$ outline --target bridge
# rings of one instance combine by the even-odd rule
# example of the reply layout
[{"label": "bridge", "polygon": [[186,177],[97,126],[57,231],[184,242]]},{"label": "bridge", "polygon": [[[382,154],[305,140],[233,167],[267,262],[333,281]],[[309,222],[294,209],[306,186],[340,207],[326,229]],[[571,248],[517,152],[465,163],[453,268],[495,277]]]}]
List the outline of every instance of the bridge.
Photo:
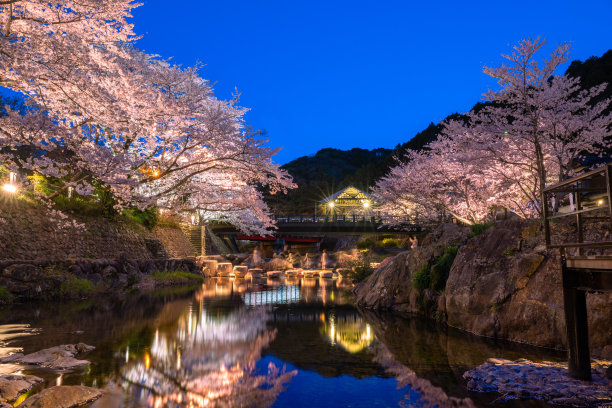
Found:
[{"label": "bridge", "polygon": [[[277,229],[268,236],[246,235],[227,222],[210,222],[205,226],[184,225],[183,229],[189,237],[191,242],[200,254],[210,253],[210,245],[214,242],[217,247],[225,247],[228,252],[236,252],[236,240],[245,240],[275,244],[286,244],[315,245],[321,242],[324,237],[332,237],[366,235],[410,235],[421,231],[421,227],[399,218],[363,217],[350,216],[346,217],[329,217],[301,216],[274,217]],[[393,222],[393,226],[389,226],[389,222]]]},{"label": "bridge", "polygon": [[[373,234],[408,233],[415,233],[421,231],[421,227],[398,218],[364,217],[326,217],[304,216],[292,216],[290,217],[273,217],[276,223],[277,229],[273,233],[274,236],[281,237],[316,236],[327,235],[350,235]],[[225,235],[232,234],[237,235],[241,233],[231,224],[215,222],[208,225],[218,235]],[[392,220],[395,226],[388,226]]]}]

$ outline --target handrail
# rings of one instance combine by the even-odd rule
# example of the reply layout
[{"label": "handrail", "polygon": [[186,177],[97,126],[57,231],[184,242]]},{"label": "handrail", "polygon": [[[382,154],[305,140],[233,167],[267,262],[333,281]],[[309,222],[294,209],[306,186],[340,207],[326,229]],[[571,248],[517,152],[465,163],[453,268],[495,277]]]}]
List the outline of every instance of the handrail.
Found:
[{"label": "handrail", "polygon": [[[612,229],[612,163],[609,163],[604,166],[548,187],[543,189],[542,194],[542,206],[544,218],[544,224],[546,244],[548,248],[558,248],[562,250],[567,247],[574,247],[579,248],[579,254],[583,254],[582,248],[606,247],[610,246],[608,241],[597,243],[583,243],[583,221],[593,217],[585,218],[581,215],[585,213],[597,211],[607,211]],[[572,243],[552,244],[551,239],[550,220],[569,216],[575,216],[577,228],[577,243]],[[549,195],[570,192],[574,200],[576,207],[575,211],[551,213],[549,210]],[[583,192],[603,192],[607,200],[607,205],[588,206],[586,209],[582,207]],[[570,185],[579,183],[583,180],[584,180],[603,174],[606,183],[601,187],[593,187],[581,188],[577,185],[568,188]]]},{"label": "handrail", "polygon": [[604,166],[591,171],[574,177],[545,188],[544,191],[545,193],[550,192],[554,192],[555,189],[568,185],[602,172],[605,172],[607,166]]}]

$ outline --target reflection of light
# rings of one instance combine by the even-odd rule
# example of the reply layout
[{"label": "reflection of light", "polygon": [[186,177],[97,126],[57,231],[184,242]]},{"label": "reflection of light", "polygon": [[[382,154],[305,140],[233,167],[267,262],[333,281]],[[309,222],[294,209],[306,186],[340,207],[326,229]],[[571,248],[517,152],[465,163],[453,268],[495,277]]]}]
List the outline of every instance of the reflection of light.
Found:
[{"label": "reflection of light", "polygon": [[17,186],[13,184],[5,184],[1,187],[4,191],[12,194],[17,192]]},{"label": "reflection of light", "polygon": [[61,386],[62,384],[63,378],[63,374],[61,374],[57,377],[56,382],[56,386]]},{"label": "reflection of light", "polygon": [[370,345],[374,339],[370,325],[366,323],[360,318],[355,319],[341,316],[335,316],[331,315],[328,320],[329,324],[325,325],[325,329],[332,345],[338,345],[350,353],[358,353]]},{"label": "reflection of light", "polygon": [[129,360],[129,346],[127,346],[125,354],[125,362],[127,363]]},{"label": "reflection of light", "polygon": [[147,353],[146,352],[144,360],[145,362],[145,368],[148,370],[150,367],[151,359],[149,354]]}]

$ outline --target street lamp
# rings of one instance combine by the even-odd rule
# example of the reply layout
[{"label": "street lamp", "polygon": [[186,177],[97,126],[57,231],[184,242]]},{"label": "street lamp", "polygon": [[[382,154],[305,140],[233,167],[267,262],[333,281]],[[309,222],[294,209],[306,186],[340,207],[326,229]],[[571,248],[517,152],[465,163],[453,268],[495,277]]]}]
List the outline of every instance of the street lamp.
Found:
[{"label": "street lamp", "polygon": [[15,183],[16,181],[16,173],[12,172],[10,172],[9,177],[9,183],[2,185],[2,189],[6,192],[13,194],[17,192],[17,187]]}]

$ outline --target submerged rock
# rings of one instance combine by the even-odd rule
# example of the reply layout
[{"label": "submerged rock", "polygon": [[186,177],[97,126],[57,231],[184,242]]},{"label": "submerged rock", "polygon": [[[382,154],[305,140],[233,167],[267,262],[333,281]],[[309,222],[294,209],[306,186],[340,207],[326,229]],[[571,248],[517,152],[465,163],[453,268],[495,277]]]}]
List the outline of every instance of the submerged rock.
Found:
[{"label": "submerged rock", "polygon": [[42,382],[44,379],[31,375],[0,375],[0,401],[2,400],[11,402],[17,399],[19,395],[30,390],[34,386]]},{"label": "submerged rock", "polygon": [[602,365],[597,362],[593,365],[593,381],[589,383],[571,378],[568,374],[567,364],[548,362],[542,362],[538,363],[523,359],[515,361],[500,359],[489,359],[486,363],[466,372],[463,376],[468,382],[468,390],[479,392],[497,392],[502,395],[501,400],[522,399],[536,399],[557,405],[598,407],[609,406],[612,402],[612,388],[606,378],[602,374]]},{"label": "submerged rock", "polygon": [[97,389],[89,387],[76,385],[78,386],[57,386],[46,389],[25,400],[19,407],[22,408],[72,408],[81,406],[85,404],[96,400],[102,396],[102,392]]},{"label": "submerged rock", "polygon": [[96,348],[82,343],[74,344],[62,345],[42,350],[29,354],[25,355],[18,353],[0,359],[0,363],[13,363],[31,365],[36,365],[47,368],[58,369],[70,369],[83,366],[90,364],[88,360],[79,360],[73,357],[79,353],[87,352]]}]

